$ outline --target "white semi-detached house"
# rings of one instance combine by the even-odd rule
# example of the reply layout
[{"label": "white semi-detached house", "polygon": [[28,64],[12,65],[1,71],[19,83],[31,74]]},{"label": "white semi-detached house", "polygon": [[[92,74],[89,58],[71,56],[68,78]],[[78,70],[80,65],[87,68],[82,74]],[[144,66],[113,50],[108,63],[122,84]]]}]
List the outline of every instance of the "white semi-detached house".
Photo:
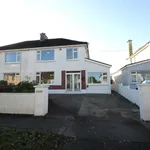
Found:
[{"label": "white semi-detached house", "polygon": [[111,94],[110,77],[110,69],[111,65],[90,59],[88,46],[87,42],[76,41],[62,38],[54,39],[48,39],[44,33],[41,33],[40,40],[28,41],[13,44],[0,47],[0,80],[6,80],[10,83],[14,83],[16,84],[20,82],[28,79],[32,80],[36,80],[40,84],[49,84],[49,93],[106,93]]}]

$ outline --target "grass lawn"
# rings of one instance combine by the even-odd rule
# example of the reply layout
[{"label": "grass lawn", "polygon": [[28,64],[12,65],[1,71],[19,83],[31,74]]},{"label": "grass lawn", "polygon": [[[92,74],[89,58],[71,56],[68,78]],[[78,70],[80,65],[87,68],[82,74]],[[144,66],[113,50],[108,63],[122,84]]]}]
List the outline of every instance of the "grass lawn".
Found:
[{"label": "grass lawn", "polygon": [[49,132],[43,131],[25,130],[19,129],[0,129],[0,150],[57,150],[62,146],[67,143],[73,141],[71,140],[75,140],[73,138],[67,137],[61,135],[57,135]]}]

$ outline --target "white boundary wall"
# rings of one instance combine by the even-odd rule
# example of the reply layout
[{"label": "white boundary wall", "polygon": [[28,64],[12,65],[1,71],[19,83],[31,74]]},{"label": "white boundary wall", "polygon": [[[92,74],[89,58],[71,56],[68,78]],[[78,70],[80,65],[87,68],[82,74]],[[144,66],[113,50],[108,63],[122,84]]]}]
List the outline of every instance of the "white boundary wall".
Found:
[{"label": "white boundary wall", "polygon": [[0,113],[11,114],[32,114],[36,116],[44,116],[48,111],[48,87],[46,86],[35,86],[35,93],[0,93]]},{"label": "white boundary wall", "polygon": [[139,84],[138,86],[138,90],[130,89],[129,86],[124,86],[121,84],[113,84],[112,86],[112,90],[116,91],[117,92],[126,98],[133,103],[137,104],[139,106],[140,110],[140,118],[144,121],[150,121],[150,84]]},{"label": "white boundary wall", "polygon": [[0,93],[0,113],[18,114],[34,114],[34,106],[35,94],[33,93]]},{"label": "white boundary wall", "polygon": [[128,86],[124,86],[121,84],[112,84],[112,90],[116,91],[117,92],[122,95],[122,96],[126,98],[133,103],[139,106],[139,101],[138,90],[134,89],[130,89],[130,87]]},{"label": "white boundary wall", "polygon": [[140,109],[140,118],[145,121],[150,121],[150,84],[140,84],[139,86],[138,84],[139,91],[139,95]]}]

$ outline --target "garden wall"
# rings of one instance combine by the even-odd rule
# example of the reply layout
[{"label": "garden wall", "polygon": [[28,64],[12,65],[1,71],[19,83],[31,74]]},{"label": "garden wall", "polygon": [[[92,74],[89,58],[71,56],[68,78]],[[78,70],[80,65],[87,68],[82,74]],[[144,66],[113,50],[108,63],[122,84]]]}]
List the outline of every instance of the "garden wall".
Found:
[{"label": "garden wall", "polygon": [[48,87],[46,86],[35,86],[35,93],[0,93],[0,113],[9,114],[33,114],[35,116],[43,116],[48,113]]},{"label": "garden wall", "polygon": [[112,84],[111,89],[112,87],[112,90],[117,92],[130,101],[135,104],[139,106],[140,104],[139,103],[138,90],[134,89],[131,89],[130,86],[125,86],[121,84]]},{"label": "garden wall", "polygon": [[34,105],[35,97],[35,93],[0,93],[0,113],[18,114],[34,114]]}]

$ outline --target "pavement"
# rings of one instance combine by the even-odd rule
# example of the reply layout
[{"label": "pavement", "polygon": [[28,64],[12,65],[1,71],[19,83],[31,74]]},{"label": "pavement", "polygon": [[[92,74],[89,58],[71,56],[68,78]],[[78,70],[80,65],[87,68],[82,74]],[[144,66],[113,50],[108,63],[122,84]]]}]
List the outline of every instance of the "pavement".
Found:
[{"label": "pavement", "polygon": [[[109,141],[109,144],[112,143],[111,146],[115,143],[122,142],[121,146],[122,145],[130,145],[131,148],[131,141],[133,147],[134,143],[145,143],[142,145],[150,145],[150,130],[144,126],[140,120],[138,106],[134,105],[124,98],[116,93],[112,93],[111,95],[62,95],[51,95],[49,99],[49,112],[46,116],[42,117],[27,116],[21,115],[0,115],[0,127],[5,128],[15,128],[40,130],[44,130],[49,131],[67,136],[76,137],[77,141],[73,142],[71,145],[69,144],[65,147],[63,149],[67,150],[75,148],[79,150],[80,148],[85,149],[91,149],[96,148],[93,150],[106,146],[107,144],[104,146],[105,141]],[[95,145],[92,147],[93,143]],[[134,145],[137,146],[137,144]]]}]

